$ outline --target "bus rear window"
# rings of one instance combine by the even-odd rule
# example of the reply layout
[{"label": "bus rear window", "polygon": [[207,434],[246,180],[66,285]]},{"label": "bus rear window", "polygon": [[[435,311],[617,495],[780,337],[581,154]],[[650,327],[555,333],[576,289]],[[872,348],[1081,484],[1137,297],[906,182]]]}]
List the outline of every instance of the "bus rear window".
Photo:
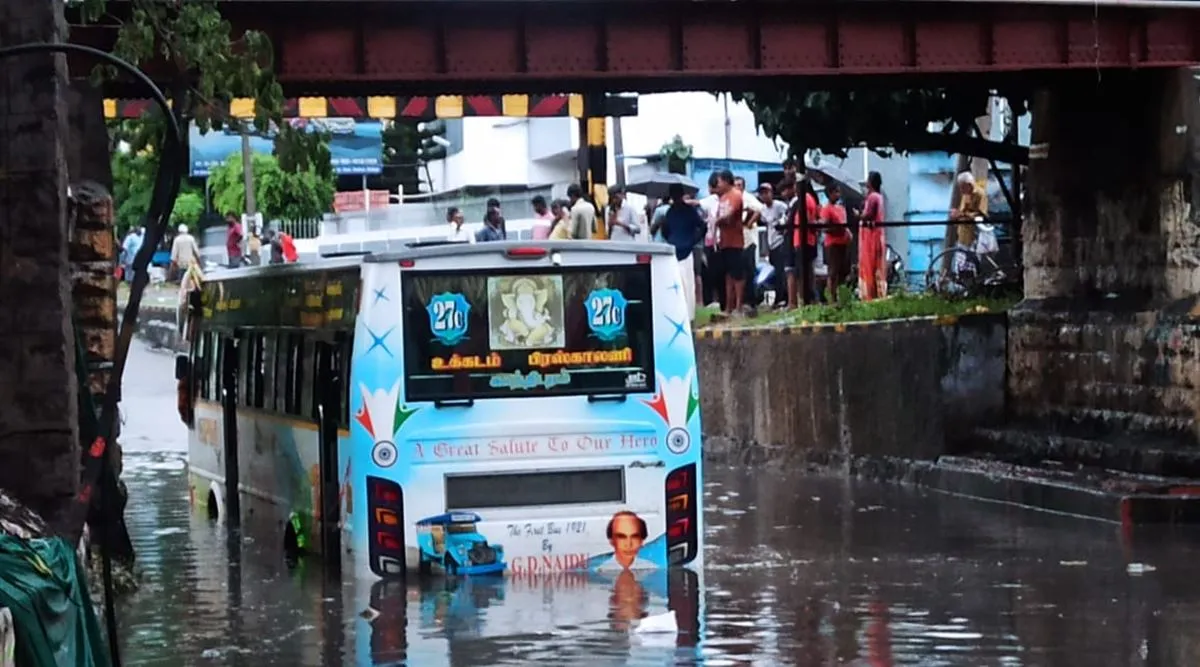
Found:
[{"label": "bus rear window", "polygon": [[404,348],[406,400],[411,401],[439,401],[536,396],[605,395],[652,392],[655,386],[650,268],[649,264],[528,270],[512,269],[473,272],[435,271],[403,271]]},{"label": "bus rear window", "polygon": [[446,475],[446,510],[546,506],[572,504],[625,503],[623,468],[583,470],[561,470],[546,472],[500,473],[473,475]]}]

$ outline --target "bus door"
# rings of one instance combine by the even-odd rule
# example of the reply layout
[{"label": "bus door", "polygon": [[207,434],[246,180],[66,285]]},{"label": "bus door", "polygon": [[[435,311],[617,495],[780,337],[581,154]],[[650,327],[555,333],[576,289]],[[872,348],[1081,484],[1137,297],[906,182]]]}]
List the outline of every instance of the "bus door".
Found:
[{"label": "bus door", "polygon": [[225,474],[225,508],[227,526],[232,529],[240,526],[240,488],[238,444],[237,408],[239,399],[238,383],[239,353],[238,337],[222,333],[219,339],[218,363],[220,369],[221,385],[220,398],[222,410]]},{"label": "bus door", "polygon": [[317,341],[314,387],[318,409],[319,463],[321,484],[320,501],[321,524],[320,529],[321,551],[328,571],[336,572],[340,569],[341,539],[339,523],[341,515],[339,498],[340,494],[338,447],[338,431],[342,407],[341,397],[345,390],[342,384],[342,366],[349,361],[343,357],[340,341]]}]

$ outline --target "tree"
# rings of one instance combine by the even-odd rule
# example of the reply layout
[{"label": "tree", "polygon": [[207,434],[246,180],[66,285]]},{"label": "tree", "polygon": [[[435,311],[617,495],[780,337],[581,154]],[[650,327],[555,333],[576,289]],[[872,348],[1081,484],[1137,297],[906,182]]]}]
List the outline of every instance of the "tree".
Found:
[{"label": "tree", "polygon": [[[733,94],[733,99],[745,102],[753,113],[758,126],[768,137],[787,144],[794,158],[804,150],[818,149],[826,153],[843,156],[849,147],[865,146],[885,155],[891,152],[943,151],[993,159],[1001,162],[1021,164],[1027,162],[1027,149],[974,136],[974,119],[985,113],[989,98],[997,93],[1007,99],[1016,117],[1025,114],[1032,92],[1022,89],[995,91],[985,86],[955,88],[892,90],[873,89],[832,91],[789,89]],[[930,131],[931,125],[941,127],[941,131]]]},{"label": "tree", "polygon": [[295,128],[287,123],[282,123],[279,127],[274,139],[273,155],[277,158],[280,168],[286,172],[314,171],[317,177],[323,179],[333,179],[334,175],[331,162],[331,152],[329,147],[330,133]]},{"label": "tree", "polygon": [[[254,154],[252,158],[253,181],[260,209],[265,220],[301,220],[318,218],[330,209],[335,189],[333,178],[320,176],[317,170],[311,169],[289,172],[282,169],[277,158],[272,155]],[[241,154],[235,154],[228,157],[226,162],[212,171],[209,177],[209,186],[214,206],[224,212],[241,211],[245,196]]]},{"label": "tree", "polygon": [[191,232],[197,231],[199,221],[205,210],[205,202],[202,194],[197,192],[184,192],[179,195],[174,206],[171,218],[172,226],[186,225]]},{"label": "tree", "polygon": [[670,142],[664,143],[660,150],[660,156],[666,163],[668,173],[686,174],[687,162],[692,158],[693,152],[693,146],[689,144],[685,144],[680,135],[675,135]]}]

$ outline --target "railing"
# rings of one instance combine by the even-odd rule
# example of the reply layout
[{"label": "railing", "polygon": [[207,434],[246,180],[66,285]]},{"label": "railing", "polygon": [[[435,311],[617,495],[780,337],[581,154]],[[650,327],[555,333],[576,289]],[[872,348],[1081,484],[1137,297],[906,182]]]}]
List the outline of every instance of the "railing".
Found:
[{"label": "railing", "polygon": [[288,234],[294,239],[312,239],[316,238],[320,235],[322,223],[322,219],[312,219],[308,220],[288,221],[279,220],[273,223],[278,229]]}]

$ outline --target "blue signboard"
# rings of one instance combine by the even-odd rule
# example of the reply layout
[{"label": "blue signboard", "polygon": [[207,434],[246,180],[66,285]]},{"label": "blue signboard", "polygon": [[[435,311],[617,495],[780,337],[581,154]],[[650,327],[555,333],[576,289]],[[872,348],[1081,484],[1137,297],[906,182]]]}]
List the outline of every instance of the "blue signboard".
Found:
[{"label": "blue signboard", "polygon": [[[288,120],[294,127],[326,132],[331,136],[329,145],[333,170],[340,175],[379,174],[382,170],[382,124],[378,121],[357,121],[351,118],[335,118],[309,119],[297,118]],[[193,122],[189,131],[190,174],[194,177],[207,177],[212,169],[224,163],[228,156],[241,152],[241,136],[235,129],[213,129],[202,135]],[[265,135],[255,132],[250,137],[251,150],[257,153],[271,154],[273,147],[273,131]]]}]

